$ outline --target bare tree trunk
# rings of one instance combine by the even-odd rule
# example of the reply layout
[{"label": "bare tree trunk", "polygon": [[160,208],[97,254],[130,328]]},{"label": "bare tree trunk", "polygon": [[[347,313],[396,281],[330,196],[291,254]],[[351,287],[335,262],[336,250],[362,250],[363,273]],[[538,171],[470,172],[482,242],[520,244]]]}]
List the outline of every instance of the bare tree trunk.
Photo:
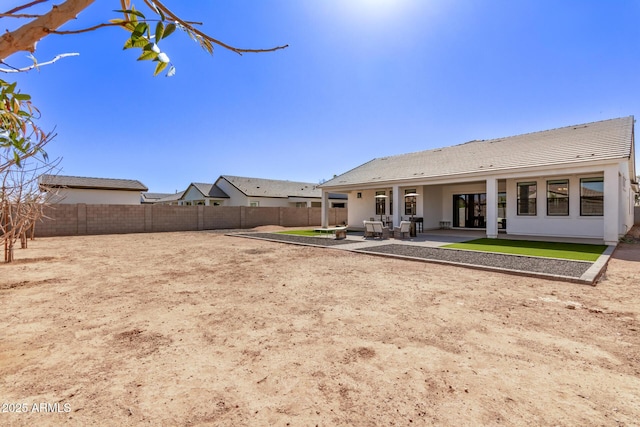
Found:
[{"label": "bare tree trunk", "polygon": [[92,4],[96,0],[67,0],[59,5],[54,5],[51,10],[47,13],[22,26],[11,32],[5,32],[0,38],[0,60],[4,60],[16,52],[22,51],[35,52],[35,47],[37,42],[48,35],[50,30],[56,30],[70,20],[75,19],[78,14]]},{"label": "bare tree trunk", "polygon": [[13,248],[14,245],[12,240],[8,240],[5,245],[6,249],[5,254],[5,261],[8,263],[13,262],[14,259]]}]

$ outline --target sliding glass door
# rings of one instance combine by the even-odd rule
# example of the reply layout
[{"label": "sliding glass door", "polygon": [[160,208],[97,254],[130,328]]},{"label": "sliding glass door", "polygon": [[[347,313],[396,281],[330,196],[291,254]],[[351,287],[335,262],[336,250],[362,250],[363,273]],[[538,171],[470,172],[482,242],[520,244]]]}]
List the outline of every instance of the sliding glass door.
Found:
[{"label": "sliding glass door", "polygon": [[453,195],[453,226],[463,228],[486,228],[486,193],[480,193],[478,194],[463,194]]}]

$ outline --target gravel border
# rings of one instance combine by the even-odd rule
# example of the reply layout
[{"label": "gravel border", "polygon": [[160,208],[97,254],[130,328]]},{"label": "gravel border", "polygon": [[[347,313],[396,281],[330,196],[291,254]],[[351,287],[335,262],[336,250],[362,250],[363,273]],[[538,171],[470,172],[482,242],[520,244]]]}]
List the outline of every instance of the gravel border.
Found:
[{"label": "gravel border", "polygon": [[354,243],[354,241],[345,239],[337,240],[332,237],[314,237],[294,235],[290,234],[268,233],[261,233],[254,232],[250,233],[234,233],[233,235],[246,237],[250,237],[286,242],[320,246],[334,246]]},{"label": "gravel border", "polygon": [[[455,264],[525,274],[540,274],[560,278],[565,278],[578,281],[594,263],[585,261],[578,261],[504,254],[454,249],[435,248],[413,245],[391,243],[362,248],[353,249],[354,252],[368,253]],[[327,247],[361,243],[360,242],[346,239],[338,240],[328,237],[313,237],[285,234],[253,232],[249,233],[233,233],[232,235],[298,244]]]},{"label": "gravel border", "polygon": [[556,276],[561,276],[579,279],[592,265],[592,262],[567,260],[492,253],[472,251],[424,247],[411,245],[393,244],[359,249],[360,252],[368,252],[439,261],[510,270],[539,273]]}]

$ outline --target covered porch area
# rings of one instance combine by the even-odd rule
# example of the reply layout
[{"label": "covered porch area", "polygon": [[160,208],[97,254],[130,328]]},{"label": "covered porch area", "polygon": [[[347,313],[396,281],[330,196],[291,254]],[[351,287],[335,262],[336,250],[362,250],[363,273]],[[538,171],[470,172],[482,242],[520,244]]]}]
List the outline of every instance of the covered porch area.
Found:
[{"label": "covered porch area", "polygon": [[[481,180],[441,183],[416,182],[403,185],[381,185],[374,187],[363,187],[345,190],[349,203],[348,223],[351,229],[361,229],[364,221],[380,221],[390,229],[397,229],[402,221],[409,221],[415,224],[415,232],[412,237],[439,230],[474,230],[483,237],[497,238],[499,232],[506,232],[507,223],[506,196],[506,179],[496,180],[489,184],[487,180]],[[322,226],[328,226],[325,220],[326,204],[326,196],[323,192]]]}]

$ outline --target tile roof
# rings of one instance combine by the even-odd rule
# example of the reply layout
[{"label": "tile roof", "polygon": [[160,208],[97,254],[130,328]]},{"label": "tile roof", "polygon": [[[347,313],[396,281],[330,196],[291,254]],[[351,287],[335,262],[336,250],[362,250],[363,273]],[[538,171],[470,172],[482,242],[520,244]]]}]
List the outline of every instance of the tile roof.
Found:
[{"label": "tile roof", "polygon": [[154,200],[159,199],[173,195],[173,193],[160,193],[144,192],[146,193],[142,193],[142,195],[145,199],[150,200]]},{"label": "tile roof", "polygon": [[130,191],[148,191],[148,188],[138,180],[121,179],[101,178],[84,177],[42,174],[39,178],[39,185],[47,187],[59,187],[83,189],[123,190]]},{"label": "tile roof", "polygon": [[143,192],[141,195],[141,199],[142,203],[154,203],[165,197],[167,197],[171,195],[171,193],[161,193]]},{"label": "tile roof", "polygon": [[229,196],[221,189],[214,184],[208,183],[190,183],[195,187],[206,197],[221,198],[229,198]]},{"label": "tile roof", "polygon": [[496,171],[539,166],[571,164],[577,164],[586,162],[628,158],[632,156],[634,117],[630,116],[622,118],[601,121],[549,130],[490,140],[474,141],[448,147],[374,159],[322,184],[321,187],[331,188],[346,185],[452,176],[489,171]]},{"label": "tile roof", "polygon": [[275,197],[279,198],[296,197],[306,197],[321,198],[322,194],[321,190],[317,186],[317,184],[311,183],[255,178],[242,177],[226,175],[222,175],[219,179],[225,179],[240,191],[247,196],[258,197]]},{"label": "tile roof", "polygon": [[174,194],[170,194],[157,200],[155,202],[162,203],[177,201],[184,195],[185,191],[181,191]]}]

